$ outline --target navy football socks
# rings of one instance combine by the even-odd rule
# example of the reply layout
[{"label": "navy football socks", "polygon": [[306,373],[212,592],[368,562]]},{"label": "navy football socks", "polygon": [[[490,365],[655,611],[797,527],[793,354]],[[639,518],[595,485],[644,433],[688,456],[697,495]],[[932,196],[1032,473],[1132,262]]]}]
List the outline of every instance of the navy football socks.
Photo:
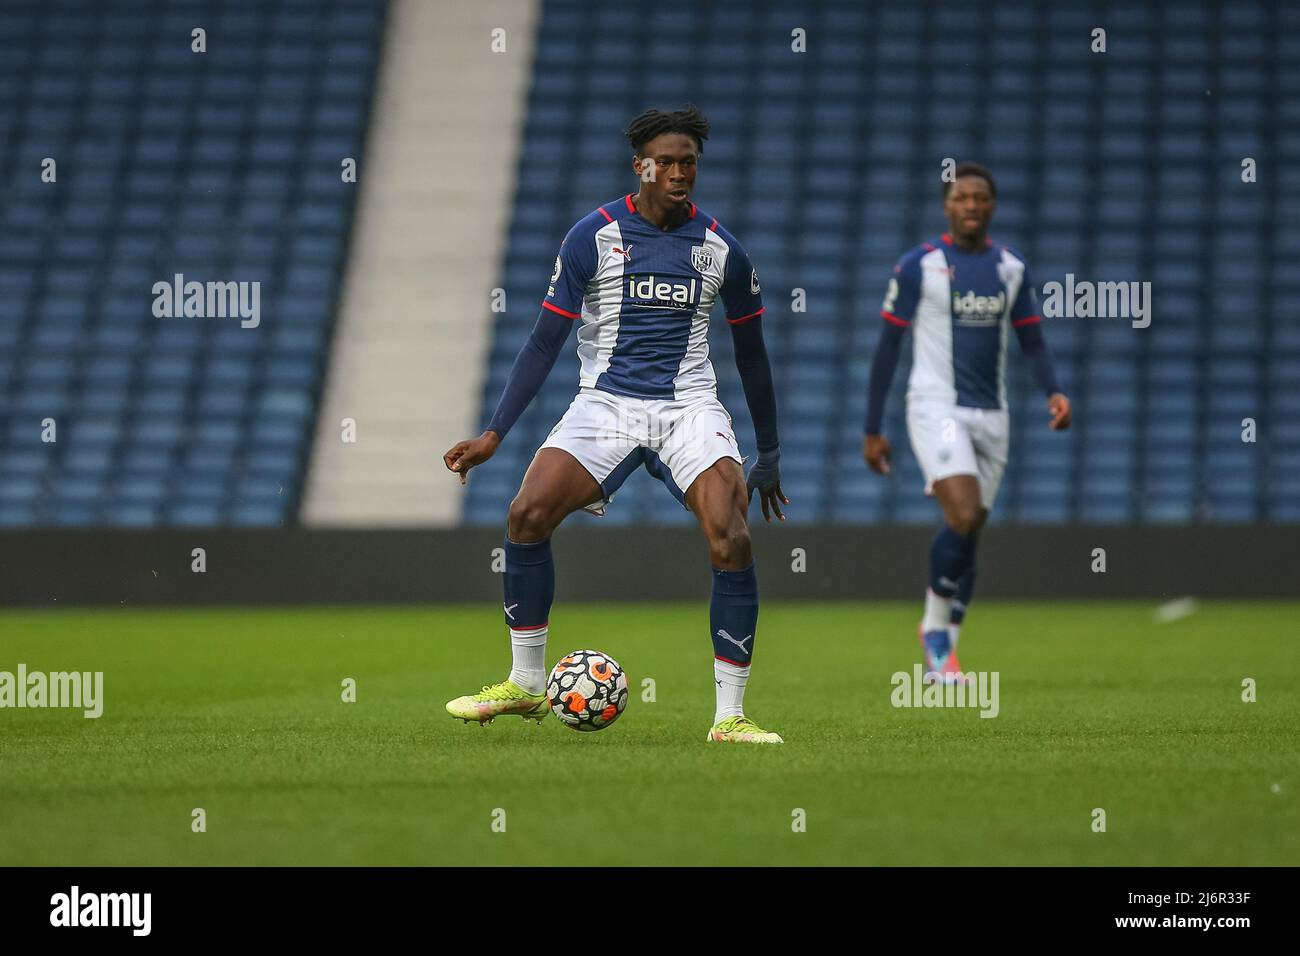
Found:
[{"label": "navy football socks", "polygon": [[541,542],[522,544],[507,539],[505,544],[506,562],[504,581],[506,623],[510,628],[512,651],[512,666],[509,679],[526,692],[537,695],[544,691],[547,674],[545,663],[549,613],[554,594],[554,568],[549,538]]},{"label": "navy football socks", "polygon": [[976,570],[972,559],[972,564],[959,581],[959,585],[952,603],[952,608],[950,614],[950,623],[960,625],[963,621],[972,597]]},{"label": "navy football socks", "polygon": [[515,543],[507,537],[505,541],[504,607],[507,626],[517,630],[541,628],[547,624],[554,595],[555,578],[550,539],[532,543]]},{"label": "navy football socks", "polygon": [[933,539],[930,556],[930,589],[940,597],[950,599],[957,594],[962,578],[973,565],[976,535],[960,535],[945,524]]},{"label": "navy football socks", "polygon": [[710,609],[710,623],[716,659],[747,668],[751,660],[758,613],[758,590],[755,566],[752,562],[749,567],[740,571],[730,571],[713,568],[713,585]]}]

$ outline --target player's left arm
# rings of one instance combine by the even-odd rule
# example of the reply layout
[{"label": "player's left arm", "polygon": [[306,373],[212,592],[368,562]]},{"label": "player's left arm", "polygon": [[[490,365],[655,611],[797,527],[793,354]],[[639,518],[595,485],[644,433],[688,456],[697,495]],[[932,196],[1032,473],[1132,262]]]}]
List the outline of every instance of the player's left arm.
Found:
[{"label": "player's left arm", "polygon": [[1011,321],[1024,356],[1029,360],[1034,377],[1047,396],[1047,404],[1051,414],[1050,427],[1054,430],[1063,430],[1069,428],[1071,421],[1071,405],[1059,383],[1051,354],[1042,333],[1042,325],[1036,297],[1027,268],[1020,288],[1012,308]]},{"label": "player's left arm", "polygon": [[771,368],[763,337],[761,316],[764,311],[756,272],[744,250],[728,236],[730,248],[721,290],[726,315],[732,334],[736,364],[755,429],[758,457],[747,476],[747,490],[750,495],[757,489],[765,520],[770,521],[773,513],[780,520],[786,519],[779,505],[790,503],[780,488],[780,456],[775,393]]}]

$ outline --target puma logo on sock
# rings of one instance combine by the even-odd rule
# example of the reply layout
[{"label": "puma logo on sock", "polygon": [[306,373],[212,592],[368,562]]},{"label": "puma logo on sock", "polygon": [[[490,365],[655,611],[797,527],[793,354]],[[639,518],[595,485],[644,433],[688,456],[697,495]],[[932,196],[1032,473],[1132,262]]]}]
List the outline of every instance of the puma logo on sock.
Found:
[{"label": "puma logo on sock", "polygon": [[745,642],[752,640],[753,636],[752,634],[742,640],[738,640],[729,635],[725,630],[719,628],[717,635],[734,644],[746,653],[751,653],[745,646]]}]

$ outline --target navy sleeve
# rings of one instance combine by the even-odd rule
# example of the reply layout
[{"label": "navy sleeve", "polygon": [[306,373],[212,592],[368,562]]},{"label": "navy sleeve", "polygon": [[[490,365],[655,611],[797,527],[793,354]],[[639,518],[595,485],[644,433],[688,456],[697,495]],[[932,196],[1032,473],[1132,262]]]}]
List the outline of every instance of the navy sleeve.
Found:
[{"label": "navy sleeve", "polygon": [[[1016,332],[1022,352],[1029,361],[1035,380],[1048,396],[1061,392],[1051,355],[1041,331],[1041,320],[1035,288],[1027,266],[1023,273],[1019,289],[1010,313],[1011,323]],[[1014,250],[1008,250],[1017,260],[1024,261]]]},{"label": "navy sleeve", "polygon": [[757,445],[759,453],[772,451],[779,447],[775,395],[771,370],[762,332],[761,316],[754,316],[744,321],[731,324],[736,364],[755,429]]},{"label": "navy sleeve", "polygon": [[748,255],[735,238],[718,226],[715,231],[728,245],[729,249],[720,292],[727,321],[733,324],[745,323],[761,315],[764,311],[760,286],[755,269]]},{"label": "navy sleeve", "polygon": [[596,266],[594,231],[598,226],[597,211],[573,225],[564,239],[556,259],[546,295],[542,302],[542,310],[528,339],[520,351],[510,372],[500,400],[487,430],[496,432],[502,440],[540,389],[555,362],[575,320],[580,319],[587,288]]},{"label": "navy sleeve", "polygon": [[902,257],[894,267],[881,308],[881,316],[884,322],[873,361],[868,384],[866,421],[864,425],[865,435],[880,434],[886,400],[901,352],[902,337],[914,317],[920,298],[921,285],[920,255],[914,249]]},{"label": "navy sleeve", "polygon": [[587,288],[596,268],[596,248],[594,236],[597,222],[592,214],[579,221],[566,235],[556,259],[546,295],[542,303],[544,308],[571,319],[580,319]]},{"label": "navy sleeve", "polygon": [[865,434],[876,435],[881,433],[885,403],[900,356],[905,327],[886,322],[882,324],[881,332],[873,359],[868,385]]},{"label": "navy sleeve", "polygon": [[881,315],[887,322],[905,328],[910,325],[920,300],[921,288],[921,278],[920,255],[917,250],[913,250],[902,257],[894,268],[881,309]]},{"label": "navy sleeve", "polygon": [[[1041,318],[1038,308],[1037,297],[1031,276],[1026,265],[1023,272],[1019,288],[1010,313],[1010,318],[1014,327],[1018,328],[1039,322]],[[1020,258],[1016,253],[1012,252],[1013,257]]]},{"label": "navy sleeve", "polygon": [[1013,322],[1022,352],[1029,361],[1036,381],[1049,397],[1063,391],[1057,378],[1052,357],[1041,331],[1041,321],[1037,315]]},{"label": "navy sleeve", "polygon": [[502,440],[537,393],[552,368],[573,325],[572,319],[543,308],[527,341],[519,353],[509,374],[503,393],[487,430],[495,431]]}]

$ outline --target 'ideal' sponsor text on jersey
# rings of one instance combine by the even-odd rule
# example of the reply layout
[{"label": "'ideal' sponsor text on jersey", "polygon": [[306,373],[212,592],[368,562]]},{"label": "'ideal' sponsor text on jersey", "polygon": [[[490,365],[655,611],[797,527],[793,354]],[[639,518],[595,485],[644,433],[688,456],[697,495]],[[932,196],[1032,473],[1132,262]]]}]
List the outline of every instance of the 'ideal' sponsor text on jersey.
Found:
[{"label": "'ideal' sponsor text on jersey", "polygon": [[913,329],[915,338],[913,364],[908,387],[908,398],[940,398],[966,407],[1006,408],[1005,373],[1008,329],[1041,321],[1025,261],[1008,247],[990,240],[979,253],[963,250],[947,234],[910,250],[896,264],[882,308],[883,319]]},{"label": "'ideal' sponsor text on jersey", "polygon": [[563,241],[543,307],[579,321],[580,386],[646,399],[677,399],[716,391],[716,379],[709,357],[707,336],[709,315],[720,296],[728,322],[742,323],[764,312],[757,275],[747,255],[736,240],[712,218],[691,203],[689,215],[678,227],[663,231],[638,214],[630,195],[597,209],[574,225]]}]

